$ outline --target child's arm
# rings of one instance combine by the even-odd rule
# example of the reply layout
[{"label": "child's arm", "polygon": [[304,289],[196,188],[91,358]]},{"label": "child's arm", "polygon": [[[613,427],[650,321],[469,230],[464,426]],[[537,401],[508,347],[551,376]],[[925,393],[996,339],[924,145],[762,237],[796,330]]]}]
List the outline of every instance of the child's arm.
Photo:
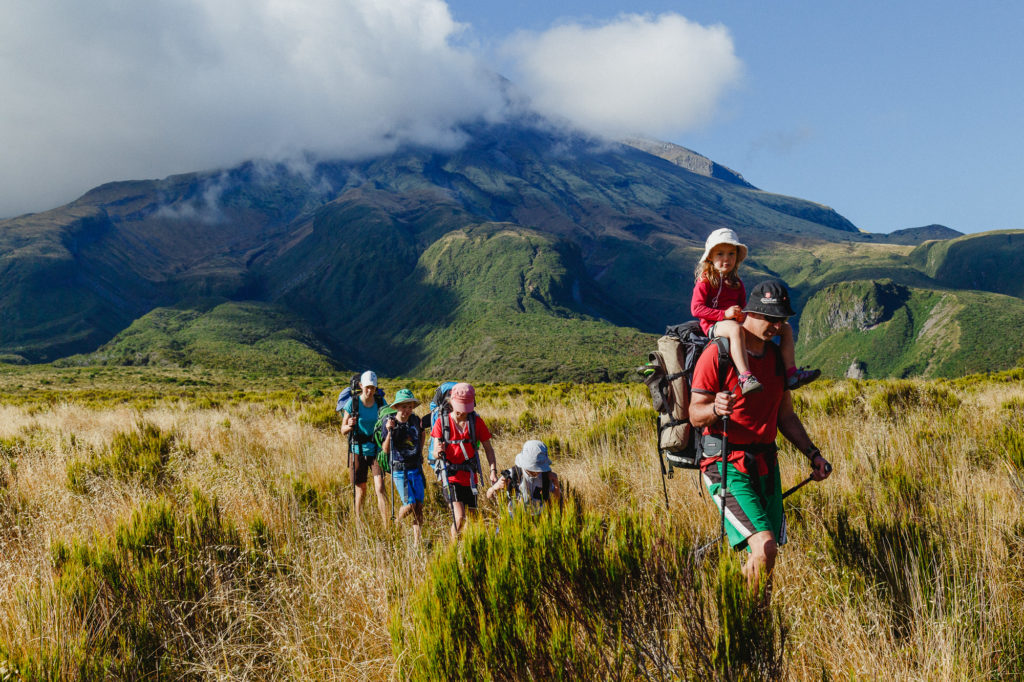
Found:
[{"label": "child's arm", "polygon": [[504,477],[499,477],[497,481],[486,491],[486,495],[488,499],[492,499],[495,494],[499,491],[505,489],[507,486],[507,479]]},{"label": "child's arm", "polygon": [[704,279],[699,279],[695,285],[691,302],[691,314],[700,319],[712,322],[716,322],[725,319],[725,311],[711,307],[709,304],[711,300],[710,294],[711,290],[711,284]]}]

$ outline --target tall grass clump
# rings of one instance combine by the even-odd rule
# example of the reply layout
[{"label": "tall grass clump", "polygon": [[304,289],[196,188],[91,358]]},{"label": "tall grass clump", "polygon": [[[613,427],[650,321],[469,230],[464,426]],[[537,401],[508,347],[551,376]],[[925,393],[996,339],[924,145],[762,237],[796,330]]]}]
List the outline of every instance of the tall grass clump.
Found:
[{"label": "tall grass clump", "polygon": [[960,398],[948,388],[938,384],[907,380],[901,380],[890,382],[883,382],[875,394],[871,396],[869,403],[871,413],[877,417],[893,420],[905,419],[910,411],[923,408],[945,413],[952,412],[960,406]]},{"label": "tall grass clump", "polygon": [[[769,608],[753,608],[739,569],[719,573],[717,586],[704,586],[704,574],[694,563],[689,544],[675,540],[676,532],[625,511],[606,516],[587,511],[571,495],[563,506],[534,517],[521,511],[502,521],[498,532],[473,527],[464,537],[460,547],[450,549],[429,564],[424,579],[404,608],[394,608],[391,623],[393,646],[402,675],[415,679],[571,680],[588,679],[674,679],[678,678],[771,679],[780,671],[783,645],[777,629],[764,627]],[[716,603],[719,607],[719,633],[708,625]]]},{"label": "tall grass clump", "polygon": [[[246,593],[250,601],[269,575],[268,554],[245,547],[233,525],[223,520],[216,502],[195,491],[186,510],[176,513],[170,501],[161,497],[138,508],[127,522],[118,526],[113,537],[96,537],[89,541],[55,542],[50,549],[54,581],[49,588],[40,587],[24,600],[30,609],[40,609],[29,621],[35,636],[7,655],[24,677],[35,678],[134,679],[188,676],[190,663],[195,664],[209,645],[258,639],[265,624],[259,619],[244,618],[237,607],[219,608],[219,596],[225,593]],[[45,608],[62,611],[59,621],[76,623],[80,626],[56,639],[48,635]]]},{"label": "tall grass clump", "polygon": [[922,621],[922,617],[931,616],[943,610],[944,587],[953,584],[947,561],[949,552],[945,536],[933,530],[924,522],[911,519],[888,520],[868,517],[862,530],[851,523],[846,509],[839,509],[831,520],[826,522],[831,553],[837,564],[854,569],[864,578],[866,585],[879,587],[884,595],[883,602],[890,605],[893,634],[901,638],[910,635],[912,627]]},{"label": "tall grass clump", "polygon": [[107,477],[123,482],[135,482],[151,486],[159,486],[168,482],[170,477],[169,464],[176,437],[173,433],[164,432],[154,424],[142,421],[133,430],[116,433],[109,446],[101,453],[85,461],[77,460],[69,464],[67,470],[68,486],[73,492],[87,493],[89,477]]}]

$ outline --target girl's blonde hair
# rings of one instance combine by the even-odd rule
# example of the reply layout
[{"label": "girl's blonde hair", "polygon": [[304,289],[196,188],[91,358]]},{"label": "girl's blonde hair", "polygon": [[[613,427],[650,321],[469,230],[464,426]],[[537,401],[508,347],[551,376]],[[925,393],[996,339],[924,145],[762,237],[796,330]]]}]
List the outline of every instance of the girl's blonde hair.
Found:
[{"label": "girl's blonde hair", "polygon": [[[714,287],[719,287],[721,283],[721,275],[709,260],[704,260],[699,263],[695,271],[695,281],[706,280]],[[731,271],[725,274],[725,284],[731,288],[738,288],[741,284],[740,280],[737,274],[738,266],[737,262]]]}]

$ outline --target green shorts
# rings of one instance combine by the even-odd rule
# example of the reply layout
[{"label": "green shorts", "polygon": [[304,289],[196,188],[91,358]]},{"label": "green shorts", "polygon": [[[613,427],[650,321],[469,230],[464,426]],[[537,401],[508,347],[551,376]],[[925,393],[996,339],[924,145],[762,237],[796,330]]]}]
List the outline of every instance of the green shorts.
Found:
[{"label": "green shorts", "polygon": [[[774,535],[777,544],[781,546],[786,542],[786,524],[783,506],[779,465],[770,466],[767,475],[758,477],[740,473],[731,462],[728,466],[725,519],[726,530],[730,545],[737,549],[747,548],[747,539],[756,532],[771,531]],[[702,473],[703,480],[720,513],[721,509],[721,462],[709,466]]]}]

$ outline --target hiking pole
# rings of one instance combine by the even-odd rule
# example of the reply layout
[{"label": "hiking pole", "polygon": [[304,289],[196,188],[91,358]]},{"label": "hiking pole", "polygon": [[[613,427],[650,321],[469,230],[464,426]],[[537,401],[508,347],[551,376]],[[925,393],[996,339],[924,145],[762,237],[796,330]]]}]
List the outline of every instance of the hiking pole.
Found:
[{"label": "hiking pole", "polygon": [[352,484],[353,500],[352,511],[355,516],[356,478],[356,472],[355,474],[356,463],[354,447],[354,426],[353,429],[349,431],[348,438],[348,462]]},{"label": "hiking pole", "polygon": [[669,511],[669,501],[667,491],[666,479],[668,475],[666,468],[663,454],[659,446],[657,451],[659,462],[661,469],[663,488],[666,510]]},{"label": "hiking pole", "polygon": [[[782,494],[782,499],[786,498],[792,494],[805,485],[813,481],[813,476],[808,476],[808,477]],[[826,474],[830,474],[832,470],[832,466],[830,464],[826,464],[825,470]]]},{"label": "hiking pole", "polygon": [[450,485],[447,459],[443,451],[443,447],[437,458],[441,461],[442,469],[442,487],[444,496],[447,500],[449,505],[452,518],[453,527],[457,530],[453,499]]},{"label": "hiking pole", "polygon": [[[724,527],[721,535],[703,546],[697,549],[694,553],[697,558],[701,558],[706,551],[725,537]],[[782,494],[783,500],[808,483],[814,481],[813,476],[808,476],[805,480],[794,486]],[[827,464],[825,469],[826,473],[831,473],[832,469],[831,465]]]},{"label": "hiking pole", "polygon": [[727,434],[728,424],[728,415],[723,414],[721,418],[723,431],[722,438],[722,452],[721,456],[722,476],[721,499],[721,537],[718,539],[724,539],[726,536],[725,515],[726,507],[726,495],[728,491],[727,483],[728,473],[728,438]]},{"label": "hiking pole", "polygon": [[390,493],[391,503],[391,518],[393,524],[395,520],[395,506],[394,497],[395,487],[393,478],[394,466],[393,451],[394,453],[394,430],[392,427],[389,434],[389,446],[387,454],[389,469],[391,477],[391,489]]}]

